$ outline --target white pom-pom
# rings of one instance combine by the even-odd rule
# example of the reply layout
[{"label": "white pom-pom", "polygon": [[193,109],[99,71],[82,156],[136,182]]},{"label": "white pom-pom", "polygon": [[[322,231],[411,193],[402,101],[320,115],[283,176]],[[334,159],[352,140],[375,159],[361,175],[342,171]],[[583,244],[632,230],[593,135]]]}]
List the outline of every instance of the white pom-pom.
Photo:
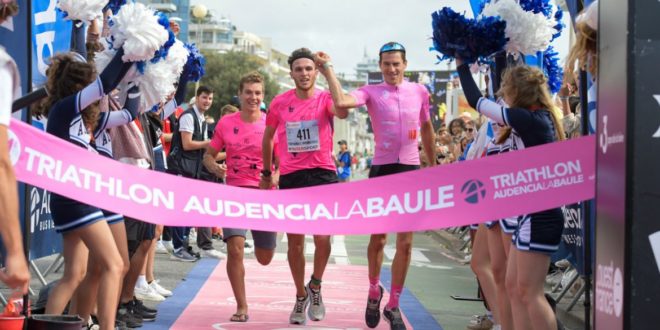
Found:
[{"label": "white pom-pom", "polygon": [[95,66],[98,73],[101,73],[107,66],[115,55],[117,51],[111,48],[109,44],[105,39],[101,39],[99,42],[103,45],[104,49],[102,52],[98,52],[95,54],[94,61]]},{"label": "white pom-pom", "polygon": [[79,20],[87,22],[91,21],[97,17],[102,16],[103,12],[102,11],[108,2],[108,0],[59,0],[57,6],[61,10],[66,13],[66,19],[73,20]]},{"label": "white pom-pom", "polygon": [[546,50],[549,45],[553,35],[556,31],[554,28],[555,23],[548,19],[541,13],[534,14],[534,13],[525,11],[515,0],[500,0],[494,3],[492,2],[487,4],[482,12],[482,16],[497,16],[506,21],[506,25],[505,34],[509,40],[505,48],[507,52],[516,54],[521,53],[527,55],[535,55],[537,52]]},{"label": "white pom-pom", "polygon": [[168,31],[158,22],[158,18],[153,10],[148,8],[140,3],[128,3],[122,6],[118,13],[112,20],[111,34],[115,38],[114,43],[115,48],[123,47],[124,53],[122,60],[125,62],[130,62],[144,61],[153,58],[155,52],[168,40],[169,36]]},{"label": "white pom-pom", "polygon": [[164,100],[175,91],[174,85],[177,81],[187,60],[188,52],[181,41],[177,40],[170,48],[167,56],[156,63],[148,63],[145,67],[144,74],[136,77],[135,81],[140,87],[144,107],[148,109]]},{"label": "white pom-pom", "polygon": [[168,52],[166,60],[170,65],[173,72],[177,77],[180,75],[183,70],[184,65],[186,64],[187,60],[189,54],[187,49],[185,48],[184,43],[177,39],[175,43],[171,47]]}]

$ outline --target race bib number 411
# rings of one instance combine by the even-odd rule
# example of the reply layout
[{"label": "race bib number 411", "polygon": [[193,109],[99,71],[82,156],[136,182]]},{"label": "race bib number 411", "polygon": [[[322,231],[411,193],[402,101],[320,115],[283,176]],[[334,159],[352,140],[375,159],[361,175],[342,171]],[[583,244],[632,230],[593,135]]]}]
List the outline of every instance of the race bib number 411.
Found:
[{"label": "race bib number 411", "polygon": [[307,121],[287,122],[286,127],[287,142],[288,152],[294,153],[315,151],[320,149],[318,122],[317,120],[311,120]]}]

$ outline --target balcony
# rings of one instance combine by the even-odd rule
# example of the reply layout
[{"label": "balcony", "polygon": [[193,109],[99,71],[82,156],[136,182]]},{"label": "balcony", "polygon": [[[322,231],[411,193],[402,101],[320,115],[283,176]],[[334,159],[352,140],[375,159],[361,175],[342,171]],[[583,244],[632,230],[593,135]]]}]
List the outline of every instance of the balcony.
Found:
[{"label": "balcony", "polygon": [[170,13],[175,12],[177,11],[177,7],[175,4],[171,3],[151,3],[149,6],[155,10],[166,13]]}]

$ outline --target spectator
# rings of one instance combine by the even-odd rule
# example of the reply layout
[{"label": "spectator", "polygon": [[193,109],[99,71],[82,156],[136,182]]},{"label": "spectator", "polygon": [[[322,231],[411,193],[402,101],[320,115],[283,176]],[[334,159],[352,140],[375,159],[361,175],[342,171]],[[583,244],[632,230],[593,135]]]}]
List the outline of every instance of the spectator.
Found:
[{"label": "spectator", "polygon": [[[174,132],[170,154],[168,158],[168,171],[181,176],[194,179],[200,179],[214,176],[203,169],[202,162],[204,151],[209,144],[207,123],[204,118],[204,114],[210,109],[213,101],[214,92],[210,87],[200,86],[196,92],[195,101],[192,107],[185,111],[179,119],[178,130]],[[197,260],[187,242],[190,231],[190,227],[171,227],[174,248],[172,259],[181,261],[192,262]],[[205,256],[215,258],[221,258],[222,254],[213,248],[211,229],[204,227],[197,227],[197,244]]]},{"label": "spectator", "polygon": [[[4,261],[5,271],[0,271],[0,280],[10,288],[18,290],[22,295],[27,293],[30,277],[24,253],[18,215],[18,197],[16,180],[7,147],[9,143],[8,138],[8,128],[11,117],[11,109],[12,101],[18,96],[20,83],[18,71],[15,62],[0,46],[0,81],[4,82],[0,86],[0,209],[4,211],[0,212],[0,230],[3,246],[7,252],[7,256]],[[8,17],[16,14],[19,6],[13,1],[0,3],[0,24]]]},{"label": "spectator", "polygon": [[339,140],[338,145],[340,146],[340,150],[336,157],[333,157],[337,167],[337,171],[338,177],[340,182],[348,182],[350,178],[351,174],[351,163],[352,161],[350,152],[349,152],[346,140]]}]

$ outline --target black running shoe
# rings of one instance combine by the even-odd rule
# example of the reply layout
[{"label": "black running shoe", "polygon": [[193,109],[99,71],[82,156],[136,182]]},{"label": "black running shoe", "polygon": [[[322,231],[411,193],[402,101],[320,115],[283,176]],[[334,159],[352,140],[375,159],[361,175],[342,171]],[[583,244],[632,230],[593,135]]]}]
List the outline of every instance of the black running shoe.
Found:
[{"label": "black running shoe", "polygon": [[135,299],[127,303],[128,307],[128,308],[132,310],[134,314],[141,316],[143,321],[148,322],[155,321],[155,319],[157,315],[157,313],[153,312],[153,310],[148,308],[142,304],[143,303],[139,300]]},{"label": "black running shoe", "polygon": [[145,311],[152,314],[157,314],[157,309],[148,307],[145,305],[144,305],[143,301],[138,299],[135,297],[134,296],[133,301],[135,306],[141,311]]},{"label": "black running shoe", "polygon": [[195,252],[191,246],[188,246],[187,249],[188,253],[193,256],[197,259],[201,259],[201,254],[199,252]]},{"label": "black running shoe", "polygon": [[390,310],[385,307],[383,311],[383,316],[390,325],[390,330],[405,330],[407,329],[403,321],[401,313],[398,307],[397,307]]},{"label": "black running shoe", "polygon": [[116,320],[122,322],[129,328],[140,328],[143,324],[142,318],[138,315],[134,314],[131,308],[126,306],[126,304],[121,304],[117,312]]},{"label": "black running shoe", "polygon": [[126,324],[126,323],[117,319],[115,322],[115,330],[127,330],[129,329]]},{"label": "black running shoe", "polygon": [[378,299],[372,299],[368,298],[367,305],[365,313],[365,319],[366,325],[370,328],[374,328],[378,326],[381,317],[380,308],[380,304],[383,297],[384,288],[379,285],[380,293]]}]

